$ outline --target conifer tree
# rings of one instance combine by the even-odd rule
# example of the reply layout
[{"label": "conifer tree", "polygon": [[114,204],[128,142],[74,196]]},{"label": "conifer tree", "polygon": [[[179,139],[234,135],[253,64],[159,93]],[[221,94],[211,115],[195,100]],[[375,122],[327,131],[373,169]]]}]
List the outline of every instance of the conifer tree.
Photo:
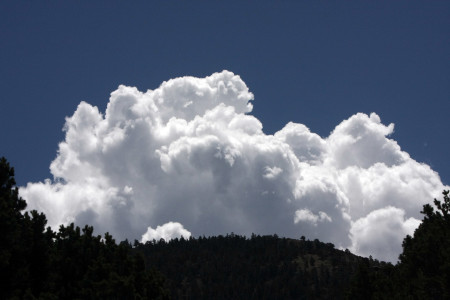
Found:
[{"label": "conifer tree", "polygon": [[436,210],[429,204],[424,205],[422,213],[424,217],[423,221],[414,233],[413,237],[407,236],[403,243],[403,252],[400,256],[399,273],[399,277],[403,282],[403,289],[402,293],[406,295],[413,295],[418,298],[441,299],[450,299],[450,225],[450,204],[449,191],[443,191],[444,201],[434,200]]},{"label": "conifer tree", "polygon": [[26,207],[26,202],[18,196],[18,187],[15,187],[14,170],[3,156],[0,160],[0,298],[4,299],[12,294],[12,291],[21,289],[19,282],[19,277],[26,274],[26,267],[22,259],[21,250],[21,225],[24,217],[21,213]]}]

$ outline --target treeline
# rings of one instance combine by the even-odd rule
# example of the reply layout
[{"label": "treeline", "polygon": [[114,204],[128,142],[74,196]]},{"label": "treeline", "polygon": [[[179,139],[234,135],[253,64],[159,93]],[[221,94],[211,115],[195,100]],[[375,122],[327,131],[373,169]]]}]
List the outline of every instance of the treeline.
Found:
[{"label": "treeline", "polygon": [[73,225],[61,226],[58,232],[54,232],[49,228],[45,228],[47,221],[45,215],[34,211],[22,213],[26,206],[26,202],[19,197],[14,177],[14,169],[10,167],[5,158],[0,158],[0,299],[168,299],[168,292],[164,287],[164,278],[157,272],[146,268],[143,256],[132,250],[132,246],[126,241],[117,244],[111,235],[107,233],[102,237],[93,235],[93,227],[86,226],[82,229]]},{"label": "treeline", "polygon": [[424,216],[423,221],[415,231],[413,237],[407,236],[402,243],[403,251],[399,258],[399,262],[394,266],[386,265],[381,268],[374,268],[365,262],[359,265],[357,274],[353,279],[347,295],[349,299],[450,299],[450,204],[449,191],[443,191],[444,201],[434,200],[435,210],[430,204],[426,204],[421,212]]},{"label": "treeline", "polygon": [[335,249],[333,244],[307,240],[303,237],[298,240],[268,236],[253,235],[249,239],[242,236],[232,234],[224,236],[181,239],[154,241],[136,245],[135,251],[143,253],[148,264],[155,266],[166,278],[167,284],[173,299],[364,299],[450,299],[450,204],[449,191],[443,191],[444,202],[434,199],[434,207],[427,203],[423,208],[423,221],[416,230],[413,237],[407,236],[403,242],[403,251],[396,266],[370,258],[358,257],[349,252]]},{"label": "treeline", "polygon": [[307,240],[304,236],[298,240],[278,237],[253,235],[249,238],[233,234],[223,236],[153,241],[142,244],[136,241],[132,245],[127,241],[117,243],[108,232],[103,237],[94,235],[93,227],[60,226],[58,233],[45,227],[47,222],[45,215],[34,211],[23,213],[27,203],[19,195],[14,179],[14,171],[5,158],[0,158],[0,299],[237,299],[450,299],[450,200],[448,191],[444,191],[444,202],[434,200],[434,207],[428,204],[423,209],[424,220],[412,236],[405,237],[399,263],[394,265],[369,258],[358,257],[347,251],[335,249],[333,244]]},{"label": "treeline", "polygon": [[357,274],[359,264],[365,263],[374,268],[383,268],[386,263],[356,256],[350,253],[335,249],[333,244],[307,240],[303,237],[299,240],[280,238],[276,235],[270,236],[253,235],[249,238],[233,234],[223,236],[182,239],[175,239],[168,242],[161,240],[138,245],[136,249],[144,254],[147,261],[163,273],[167,279],[168,286],[174,299],[343,299],[352,279]]}]

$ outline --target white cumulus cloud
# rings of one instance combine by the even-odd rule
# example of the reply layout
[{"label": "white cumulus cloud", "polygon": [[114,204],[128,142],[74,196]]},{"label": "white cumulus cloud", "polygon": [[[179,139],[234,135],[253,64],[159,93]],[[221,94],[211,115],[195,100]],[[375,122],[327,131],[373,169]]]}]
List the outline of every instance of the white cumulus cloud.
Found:
[{"label": "white cumulus cloud", "polygon": [[188,239],[191,235],[191,233],[183,227],[183,225],[177,222],[169,222],[161,226],[159,226],[155,229],[148,227],[147,232],[142,235],[141,242],[143,243],[154,240],[158,241],[161,239],[168,241],[175,238],[180,238],[182,237]]},{"label": "white cumulus cloud", "polygon": [[277,234],[290,237],[306,236],[334,243],[338,247],[351,249],[358,254],[396,261],[405,234],[412,233],[419,223],[421,206],[439,196],[444,187],[438,175],[427,165],[415,161],[390,137],[395,125],[384,125],[377,114],[356,114],[340,124],[325,138],[313,133],[303,124],[289,123],[273,135],[264,134],[261,121],[251,115],[253,95],[240,77],[226,70],[205,78],[183,77],[164,82],[157,89],[142,92],[133,87],[121,86],[112,93],[104,114],[88,103],[81,102],[72,116],[66,119],[64,140],[59,145],[57,156],[50,166],[54,178],[20,187],[20,194],[29,202],[29,209],[38,209],[46,214],[52,227],[71,222],[81,225],[89,223],[100,232],[110,231],[117,239],[151,239],[158,237],[213,235],[234,232],[240,234]]},{"label": "white cumulus cloud", "polygon": [[420,221],[411,217],[405,221],[405,214],[404,210],[390,206],[376,210],[370,213],[365,217],[358,219],[351,228],[352,242],[351,251],[367,256],[372,255],[382,260],[391,260],[391,253],[400,253],[402,248],[401,243],[398,243],[398,234],[407,235],[412,235],[414,231],[419,225]]}]

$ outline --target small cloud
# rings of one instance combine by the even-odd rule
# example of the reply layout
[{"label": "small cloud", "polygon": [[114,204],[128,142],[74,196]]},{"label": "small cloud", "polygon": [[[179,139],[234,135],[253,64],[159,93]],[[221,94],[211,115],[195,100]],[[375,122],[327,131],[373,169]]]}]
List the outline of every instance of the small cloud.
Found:
[{"label": "small cloud", "polygon": [[266,166],[264,170],[265,170],[265,172],[263,176],[268,179],[273,179],[277,177],[283,170],[281,168],[277,167],[272,167]]},{"label": "small cloud", "polygon": [[191,233],[183,227],[183,225],[177,222],[169,222],[161,226],[159,226],[155,229],[148,227],[146,233],[142,235],[141,243],[145,243],[145,242],[154,240],[158,241],[161,239],[168,241],[175,238],[179,238],[184,237],[182,238],[188,239],[191,235]]},{"label": "small cloud", "polygon": [[302,210],[298,210],[295,212],[294,223],[303,222],[307,222],[311,223],[315,226],[316,226],[318,222],[332,222],[332,219],[325,212],[321,211],[319,211],[318,215],[313,214],[310,210],[306,209],[300,209]]},{"label": "small cloud", "polygon": [[129,186],[125,186],[123,190],[124,194],[131,195],[133,192],[133,188]]}]

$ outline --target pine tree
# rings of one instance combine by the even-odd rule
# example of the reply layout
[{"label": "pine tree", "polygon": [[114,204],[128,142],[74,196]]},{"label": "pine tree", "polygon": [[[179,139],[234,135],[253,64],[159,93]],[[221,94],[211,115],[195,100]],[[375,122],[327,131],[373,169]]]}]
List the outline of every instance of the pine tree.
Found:
[{"label": "pine tree", "polygon": [[400,278],[404,280],[402,293],[405,295],[413,295],[419,298],[442,299],[449,299],[450,297],[450,232],[450,204],[449,191],[443,191],[444,202],[435,199],[434,203],[437,209],[436,212],[430,204],[425,204],[421,213],[425,215],[423,221],[416,230],[413,237],[407,236],[403,243],[403,252],[400,256],[399,273]]},{"label": "pine tree", "polygon": [[22,254],[21,235],[22,235],[21,228],[23,217],[21,213],[26,207],[26,203],[23,199],[19,197],[14,176],[14,168],[12,168],[3,156],[0,160],[0,298],[4,299],[14,294],[15,290],[18,294],[23,288],[24,283],[21,280],[23,276],[27,277],[26,265],[23,260]]}]

